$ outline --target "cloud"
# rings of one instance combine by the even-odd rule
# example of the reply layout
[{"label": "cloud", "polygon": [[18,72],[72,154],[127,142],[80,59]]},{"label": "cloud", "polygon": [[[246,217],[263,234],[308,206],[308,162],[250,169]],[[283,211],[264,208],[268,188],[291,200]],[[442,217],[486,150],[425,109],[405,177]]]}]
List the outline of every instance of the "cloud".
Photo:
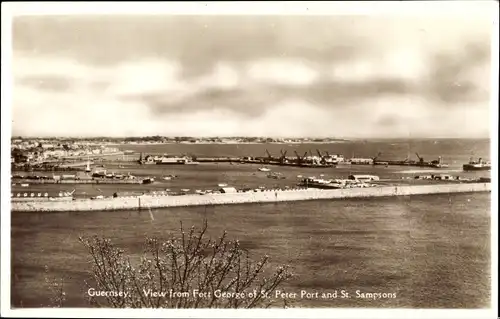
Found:
[{"label": "cloud", "polygon": [[429,57],[416,48],[409,47],[402,49],[394,49],[382,55],[375,55],[351,60],[347,63],[334,63],[331,68],[331,77],[336,80],[355,82],[377,79],[397,79],[412,82],[416,82],[428,76],[430,69],[428,66],[429,61]]},{"label": "cloud", "polygon": [[132,63],[123,63],[114,68],[109,68],[102,72],[101,81],[107,81],[110,85],[107,90],[108,94],[116,96],[134,94],[154,93],[159,91],[166,92],[178,92],[186,89],[184,84],[179,79],[180,65],[167,61],[148,60],[144,61],[139,60]]},{"label": "cloud", "polygon": [[317,80],[320,73],[307,63],[307,60],[296,59],[292,60],[282,59],[269,59],[267,60],[259,60],[247,63],[246,75],[251,82],[257,82],[266,85],[270,85],[274,86],[278,85],[299,86],[308,86],[314,84]]},{"label": "cloud", "polygon": [[488,133],[490,61],[489,31],[483,23],[455,19],[364,19],[348,17],[307,19],[303,17],[232,18],[188,17],[155,18],[150,21],[123,18],[122,23],[80,18],[25,19],[17,22],[14,34],[14,134],[65,135],[239,135],[393,137],[414,135],[421,136],[475,136]]}]

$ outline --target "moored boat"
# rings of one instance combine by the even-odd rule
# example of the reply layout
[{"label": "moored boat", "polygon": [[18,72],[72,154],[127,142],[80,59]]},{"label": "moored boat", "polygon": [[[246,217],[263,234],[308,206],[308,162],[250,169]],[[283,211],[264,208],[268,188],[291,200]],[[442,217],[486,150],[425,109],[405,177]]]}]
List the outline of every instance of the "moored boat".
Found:
[{"label": "moored boat", "polygon": [[148,178],[146,178],[142,180],[142,183],[145,184],[152,184],[154,182],[154,178],[150,177]]},{"label": "moored boat", "polygon": [[482,158],[479,158],[478,161],[475,161],[471,158],[468,164],[463,164],[463,170],[466,171],[482,171],[491,170],[491,163],[487,162],[484,162]]}]

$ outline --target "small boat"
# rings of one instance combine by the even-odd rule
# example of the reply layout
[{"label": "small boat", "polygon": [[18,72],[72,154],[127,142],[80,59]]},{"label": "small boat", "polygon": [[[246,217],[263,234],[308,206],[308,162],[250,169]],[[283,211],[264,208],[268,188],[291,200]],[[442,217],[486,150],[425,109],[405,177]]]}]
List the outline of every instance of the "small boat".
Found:
[{"label": "small boat", "polygon": [[269,178],[276,179],[285,179],[284,175],[283,177],[281,173],[279,173],[273,172],[275,173],[270,173],[266,176]]},{"label": "small boat", "polygon": [[271,169],[264,167],[258,168],[258,170],[262,172],[267,172],[271,171]]}]

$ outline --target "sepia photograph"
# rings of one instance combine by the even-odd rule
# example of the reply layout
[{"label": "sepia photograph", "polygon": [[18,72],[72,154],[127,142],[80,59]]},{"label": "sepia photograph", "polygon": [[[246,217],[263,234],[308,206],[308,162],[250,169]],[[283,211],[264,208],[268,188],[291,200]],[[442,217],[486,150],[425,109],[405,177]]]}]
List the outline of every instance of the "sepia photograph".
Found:
[{"label": "sepia photograph", "polygon": [[447,317],[497,318],[497,284],[498,36],[498,5],[494,2],[410,2],[346,2],[169,3],[74,3],[2,4],[2,315],[32,317],[63,316],[240,317]]}]

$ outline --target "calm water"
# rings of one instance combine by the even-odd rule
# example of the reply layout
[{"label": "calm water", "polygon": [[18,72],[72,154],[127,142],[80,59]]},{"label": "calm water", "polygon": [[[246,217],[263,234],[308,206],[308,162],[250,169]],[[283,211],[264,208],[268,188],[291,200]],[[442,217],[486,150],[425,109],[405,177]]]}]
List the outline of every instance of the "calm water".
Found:
[{"label": "calm water", "polygon": [[215,236],[227,229],[231,238],[238,238],[255,258],[268,254],[273,264],[290,264],[296,276],[285,286],[289,291],[312,290],[321,292],[342,289],[354,293],[357,289],[368,292],[397,292],[397,298],[377,301],[355,300],[304,300],[296,302],[296,306],[323,307],[469,307],[488,307],[490,286],[490,194],[477,194],[437,195],[367,200],[318,201],[275,204],[163,209],[153,210],[154,221],[147,212],[97,212],[33,214],[29,213],[13,213],[12,218],[12,305],[17,306],[32,307],[48,305],[47,290],[44,285],[44,266],[48,266],[52,274],[66,277],[67,306],[85,306],[83,281],[87,279],[89,266],[84,249],[77,241],[79,235],[103,235],[113,238],[115,242],[131,254],[140,254],[143,237],[148,235],[166,236],[177,228],[181,220],[185,226],[200,225],[204,218],[208,219],[211,235]]},{"label": "calm water", "polygon": [[[181,220],[185,226],[200,225],[204,219],[208,219],[210,235],[216,236],[226,229],[232,238],[238,238],[256,259],[265,254],[270,256],[272,265],[289,264],[296,276],[285,286],[290,291],[306,290],[324,292],[344,289],[354,296],[357,289],[366,292],[396,293],[398,298],[376,301],[355,299],[326,301],[319,299],[295,301],[295,305],[313,307],[368,307],[475,308],[489,306],[490,293],[490,193],[435,195],[363,200],[317,201],[273,204],[161,209],[153,210],[154,221],[148,212],[138,212],[20,213],[12,213],[12,305],[16,307],[37,307],[49,305],[49,297],[44,281],[44,267],[48,266],[52,276],[65,276],[67,299],[66,307],[87,306],[84,295],[84,281],[89,279],[86,252],[76,239],[81,235],[103,235],[111,238],[129,253],[135,255],[140,253],[144,235],[167,236],[177,229]],[[489,141],[414,141],[411,145],[412,150],[429,159],[442,155],[445,160],[458,166],[467,161],[472,151],[476,157],[489,158]],[[254,174],[255,167],[205,166],[178,172],[181,177],[173,187],[198,183],[207,185],[232,179],[236,182],[242,179],[250,183],[264,183],[270,179]],[[126,146],[125,149],[135,149],[149,153],[164,153],[193,152],[199,155],[257,155],[258,150],[277,153],[287,145],[164,145],[160,146]],[[357,148],[355,156],[371,156],[382,150],[386,159],[407,155],[408,143],[390,142],[313,145],[321,150],[348,155],[342,148]],[[393,167],[376,173],[398,176],[403,175]],[[324,174],[344,174],[348,171],[329,171]],[[88,192],[87,188],[78,188],[77,192]],[[285,173],[292,176],[298,173],[293,170]],[[312,147],[301,145],[296,149]],[[125,169],[143,169],[130,166]],[[155,167],[144,169],[159,170]],[[161,175],[163,171],[153,173]]]}]

